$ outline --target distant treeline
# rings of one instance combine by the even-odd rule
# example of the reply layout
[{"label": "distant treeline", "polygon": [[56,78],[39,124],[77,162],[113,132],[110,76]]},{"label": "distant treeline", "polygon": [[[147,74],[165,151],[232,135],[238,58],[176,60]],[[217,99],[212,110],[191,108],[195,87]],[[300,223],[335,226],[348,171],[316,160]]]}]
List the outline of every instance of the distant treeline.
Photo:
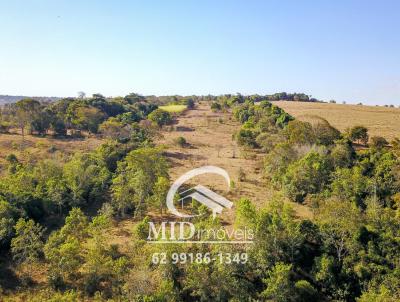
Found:
[{"label": "distant treeline", "polygon": [[[228,94],[216,96],[211,95],[203,96],[181,96],[177,95],[169,96],[145,96],[135,93],[131,93],[123,97],[106,97],[101,94],[94,94],[89,98],[82,91],[78,97],[58,98],[30,97],[16,100],[20,97],[7,97],[11,101],[18,101],[4,104],[0,108],[0,133],[7,133],[12,128],[19,128],[23,135],[27,130],[29,134],[44,135],[50,133],[60,136],[64,136],[68,133],[79,134],[83,131],[91,133],[98,133],[101,125],[110,118],[115,118],[104,126],[117,128],[116,122],[121,123],[129,117],[130,122],[138,122],[157,109],[159,105],[172,104],[183,104],[191,108],[198,102],[212,102],[212,109],[215,104],[228,108],[234,104],[241,104],[247,101],[258,102],[276,100],[307,101],[318,101],[302,93],[289,94],[284,92],[271,95],[254,95]],[[170,118],[158,110],[152,117],[158,125],[167,124]]]},{"label": "distant treeline", "polygon": [[[255,101],[260,100],[278,101],[280,100],[289,101],[312,102],[320,102],[320,100],[314,98],[310,95],[303,93],[294,93],[281,92],[268,95],[260,95],[256,94],[252,95],[243,95],[239,93],[235,94],[211,95],[204,95],[198,96],[194,95],[188,96],[173,95],[169,96],[157,96],[153,95],[143,96],[147,101],[161,104],[165,104],[173,102],[178,102],[183,99],[190,98],[200,101],[202,100],[205,101],[216,100],[220,98],[230,98],[237,97],[245,99],[251,99]],[[0,95],[0,105],[10,103],[15,103],[23,99],[28,98],[36,100],[44,103],[57,101],[63,98],[53,96],[49,97],[43,96],[36,97],[24,96]],[[82,91],[77,98],[85,98],[85,94]],[[107,97],[107,99],[119,98],[121,97]]]},{"label": "distant treeline", "polygon": [[[117,130],[147,118],[159,126],[167,124],[171,122],[170,114],[157,108],[168,100],[160,100],[155,97],[146,97],[133,93],[121,97],[107,98],[100,94],[95,94],[90,97],[81,96],[77,98],[66,98],[60,99],[54,102],[41,102],[32,98],[25,98],[14,103],[4,104],[0,109],[0,133],[7,133],[12,128],[19,128],[23,136],[27,132],[31,134],[45,135],[50,133],[59,136],[64,136],[68,134],[81,135],[82,130],[95,135],[100,129],[102,133],[118,132]],[[190,108],[194,106],[194,100],[190,98],[179,98],[171,97],[169,101],[179,104],[183,104]]]},{"label": "distant treeline", "polygon": [[0,95],[0,105],[10,103],[14,103],[26,98],[30,98],[36,100],[40,102],[53,102],[58,100],[62,98],[58,97],[50,96],[52,97],[42,96],[34,97],[22,96],[4,95]]}]

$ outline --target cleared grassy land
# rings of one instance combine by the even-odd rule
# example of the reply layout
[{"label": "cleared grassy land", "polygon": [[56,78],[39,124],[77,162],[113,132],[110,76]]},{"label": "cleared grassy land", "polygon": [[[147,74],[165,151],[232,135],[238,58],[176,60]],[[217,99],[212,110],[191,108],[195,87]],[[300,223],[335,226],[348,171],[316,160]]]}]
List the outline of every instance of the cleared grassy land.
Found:
[{"label": "cleared grassy land", "polygon": [[394,108],[358,105],[331,104],[323,103],[296,102],[280,101],[272,102],[300,120],[308,120],[314,116],[318,116],[324,118],[332,125],[342,131],[349,127],[357,125],[362,125],[368,128],[370,136],[382,136],[389,140],[400,136],[400,108]]},{"label": "cleared grassy land", "polygon": [[[230,192],[226,193],[226,185],[223,178],[206,175],[196,176],[192,184],[202,184],[212,189],[226,197],[234,203],[242,197],[250,199],[257,207],[262,208],[270,202],[275,192],[269,184],[264,181],[262,170],[262,162],[263,154],[259,154],[255,151],[245,151],[232,140],[232,134],[240,128],[240,124],[232,118],[231,113],[215,112],[211,111],[210,106],[205,104],[200,104],[193,110],[188,110],[177,118],[176,131],[164,130],[157,143],[167,147],[166,155],[170,165],[169,171],[171,180],[175,180],[184,173],[194,168],[209,165],[214,165],[226,169],[235,185]],[[306,206],[290,202],[299,217],[311,218],[312,213]],[[224,210],[221,219],[228,225],[233,225],[235,208]],[[184,137],[189,146],[183,148],[176,144],[177,137]],[[239,181],[239,175],[240,169],[245,173],[245,180]]]},{"label": "cleared grassy land", "polygon": [[62,157],[72,155],[78,152],[89,152],[97,148],[102,143],[101,139],[93,137],[80,139],[78,138],[71,138],[63,139],[48,137],[42,137],[26,135],[23,142],[22,137],[19,133],[14,133],[12,134],[0,134],[0,168],[6,166],[6,162],[5,158],[10,154],[15,154],[20,162],[24,162],[49,158],[57,159],[61,160]]},{"label": "cleared grassy land", "polygon": [[167,105],[163,106],[159,106],[159,108],[165,111],[172,113],[178,113],[182,112],[187,109],[187,106],[185,105]]}]

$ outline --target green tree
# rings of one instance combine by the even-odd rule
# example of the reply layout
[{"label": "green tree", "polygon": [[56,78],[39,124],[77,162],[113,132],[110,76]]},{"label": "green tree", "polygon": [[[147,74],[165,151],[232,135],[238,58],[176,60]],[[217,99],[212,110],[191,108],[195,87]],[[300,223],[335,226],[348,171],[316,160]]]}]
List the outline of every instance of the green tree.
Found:
[{"label": "green tree", "polygon": [[146,98],[143,96],[139,94],[135,93],[130,93],[124,97],[124,99],[127,103],[132,104],[144,102],[146,101]]},{"label": "green tree", "polygon": [[380,136],[374,136],[370,138],[371,142],[370,144],[372,148],[381,149],[385,147],[389,144],[385,138]]},{"label": "green tree", "polygon": [[293,209],[290,205],[284,203],[282,199],[275,197],[269,204],[267,208],[260,211],[257,217],[255,231],[255,243],[250,252],[249,256],[254,262],[255,267],[259,269],[261,273],[260,276],[263,276],[271,266],[278,262],[295,263],[300,259],[301,255],[300,251],[304,242],[304,235],[299,222],[295,220],[295,213]]},{"label": "green tree", "polygon": [[281,185],[283,176],[286,172],[289,165],[294,162],[299,158],[299,154],[292,144],[285,142],[287,143],[280,143],[275,146],[270,153],[268,153],[264,159],[264,171],[268,177],[272,178],[274,184]]},{"label": "green tree", "polygon": [[193,109],[195,106],[195,101],[191,98],[187,98],[189,99],[184,100],[184,104],[186,104],[188,109]]},{"label": "green tree", "polygon": [[0,249],[8,246],[10,242],[10,241],[14,234],[15,214],[15,210],[11,205],[11,204],[4,200],[5,199],[0,198]]},{"label": "green tree", "polygon": [[109,185],[111,175],[104,162],[93,154],[81,154],[77,153],[71,160],[64,165],[63,169],[63,173],[66,184],[71,193],[71,206],[83,205],[96,200],[101,200],[105,197],[104,195]]},{"label": "green tree", "polygon": [[237,133],[236,138],[239,145],[255,148],[256,146],[257,148],[256,138],[256,134],[254,131],[246,129],[242,129]]},{"label": "green tree", "polygon": [[335,128],[329,124],[326,120],[322,120],[313,125],[313,129],[317,143],[326,146],[333,145],[336,140],[340,139],[341,135],[340,131]]},{"label": "green tree", "polygon": [[160,149],[147,147],[131,151],[126,157],[124,161],[120,163],[117,174],[112,181],[112,185],[111,187],[113,204],[120,215],[124,216],[130,210],[135,210],[135,215],[139,215],[143,211],[147,204],[147,201],[152,201],[148,198],[154,193],[154,187],[159,177],[168,177],[167,163],[165,159],[162,155]]},{"label": "green tree", "polygon": [[314,144],[316,141],[315,135],[311,124],[307,122],[303,122],[298,120],[294,120],[289,122],[287,126],[284,130],[285,135],[291,144],[308,145]]},{"label": "green tree", "polygon": [[263,280],[267,287],[261,294],[264,298],[278,302],[294,301],[294,288],[293,284],[290,279],[292,267],[292,265],[287,265],[283,263],[277,263],[269,273],[267,278]]},{"label": "green tree", "polygon": [[353,201],[356,205],[361,206],[363,205],[363,201],[370,191],[372,184],[370,179],[362,174],[362,169],[357,166],[350,169],[348,168],[340,168],[335,171],[332,176],[333,179],[331,185],[332,194],[336,196],[341,200],[346,201]]},{"label": "green tree", "polygon": [[305,280],[300,280],[295,283],[296,298],[295,300],[299,302],[309,302],[318,301],[318,294],[317,290],[307,281]]},{"label": "green tree", "polygon": [[185,138],[181,136],[177,137],[174,141],[178,146],[182,148],[186,146],[187,146],[187,142]]},{"label": "green tree", "polygon": [[63,168],[61,164],[55,161],[51,160],[44,160],[39,162],[36,166],[33,171],[33,176],[36,181],[35,194],[37,196],[46,204],[47,210],[51,212],[54,211],[54,208],[57,208],[58,214],[62,213],[63,208],[69,205],[71,201],[71,198],[68,189],[67,184],[64,178],[63,172]]},{"label": "green tree", "polygon": [[328,183],[331,170],[331,166],[326,155],[311,151],[298,161],[295,162],[288,166],[287,171],[283,177],[283,184],[286,194],[293,200],[297,202],[303,202],[307,194],[313,194],[321,192],[325,188]]},{"label": "green tree", "polygon": [[242,227],[246,226],[251,227],[255,227],[257,220],[257,212],[255,207],[251,202],[250,200],[245,198],[241,198],[235,205],[236,209],[235,226],[238,227]]},{"label": "green tree", "polygon": [[338,280],[337,279],[337,267],[336,262],[334,257],[326,254],[320,255],[322,256],[314,258],[314,264],[312,273],[315,281],[320,285],[323,290],[324,294],[326,295],[334,291],[335,287],[337,287]]},{"label": "green tree", "polygon": [[163,211],[165,207],[166,199],[167,194],[170,187],[170,183],[167,177],[163,176],[159,176],[156,181],[154,185],[153,192],[154,192],[153,197],[155,204],[158,205],[158,206],[160,210],[160,214],[163,214]]},{"label": "green tree", "polygon": [[108,140],[101,145],[95,150],[96,156],[97,157],[103,162],[104,162],[107,168],[110,172],[114,173],[117,167],[117,163],[126,155],[127,151],[126,149],[121,146],[122,145],[117,142],[112,140]]},{"label": "green tree", "polygon": [[40,258],[43,248],[43,237],[44,229],[40,225],[36,223],[32,220],[27,220],[20,218],[17,222],[15,226],[15,236],[11,242],[11,249],[14,259],[19,263],[33,264],[35,262]]},{"label": "green tree", "polygon": [[95,107],[89,106],[85,104],[80,101],[70,103],[67,110],[67,115],[71,125],[80,130],[86,130],[92,133],[97,133],[99,125],[105,120],[106,116],[101,110]]},{"label": "green tree", "polygon": [[360,227],[360,223],[363,221],[359,211],[355,205],[349,202],[337,200],[328,200],[320,204],[316,217],[316,221],[321,231],[325,246],[329,248],[334,252],[336,261],[341,264],[344,260],[346,255],[347,255],[353,250],[353,236]]},{"label": "green tree", "polygon": [[330,158],[331,158],[333,166],[336,168],[348,168],[352,166],[354,159],[355,161],[356,155],[355,151],[353,148],[350,141],[346,140],[341,140],[343,141],[337,141],[337,142],[331,150]]},{"label": "green tree", "polygon": [[41,104],[37,101],[33,99],[27,98],[19,101],[15,104],[16,108],[16,117],[15,115],[17,125],[20,127],[22,136],[24,137],[26,127],[31,126],[32,121],[39,115],[41,107]]},{"label": "green tree", "polygon": [[12,169],[9,174],[4,175],[0,184],[0,191],[2,196],[26,216],[36,219],[40,218],[45,214],[43,206],[43,200],[37,197],[36,188],[37,183],[31,166],[19,164]]},{"label": "green tree", "polygon": [[367,144],[369,136],[368,134],[368,130],[366,127],[362,126],[355,126],[351,128],[348,133],[349,137],[350,140],[355,141],[359,143],[361,143],[365,145]]},{"label": "green tree", "polygon": [[[252,287],[246,279],[247,278],[239,278],[235,276],[242,276],[247,273],[242,266],[232,263],[229,265],[219,264],[221,263],[199,264],[194,262],[194,263],[188,265],[186,272],[186,277],[183,281],[184,290],[189,292],[193,300],[200,301],[245,301],[252,298]],[[215,251],[210,251],[210,257],[214,257]]]},{"label": "green tree", "polygon": [[157,125],[157,126],[162,127],[163,125],[167,125],[171,123],[172,121],[172,117],[170,113],[165,111],[161,109],[156,109],[148,115],[148,119]]},{"label": "green tree", "polygon": [[32,121],[31,124],[31,129],[32,131],[36,131],[39,135],[45,135],[50,128],[52,119],[51,111],[44,109],[42,109]]},{"label": "green tree", "polygon": [[120,141],[123,141],[130,137],[130,133],[129,128],[115,118],[109,118],[109,119],[103,122],[99,127],[100,132],[106,137],[109,138]]},{"label": "green tree", "polygon": [[264,132],[259,134],[256,138],[256,144],[260,146],[264,152],[268,153],[271,152],[276,145],[283,142],[283,137],[282,139],[281,135],[267,132]]},{"label": "green tree", "polygon": [[77,278],[79,268],[84,264],[83,255],[84,243],[88,236],[88,222],[87,217],[83,214],[81,210],[74,207],[66,218],[64,226],[59,230],[51,233],[44,247],[44,251],[46,259],[50,266],[48,275],[50,283],[56,288],[63,285],[66,280],[73,281]]}]

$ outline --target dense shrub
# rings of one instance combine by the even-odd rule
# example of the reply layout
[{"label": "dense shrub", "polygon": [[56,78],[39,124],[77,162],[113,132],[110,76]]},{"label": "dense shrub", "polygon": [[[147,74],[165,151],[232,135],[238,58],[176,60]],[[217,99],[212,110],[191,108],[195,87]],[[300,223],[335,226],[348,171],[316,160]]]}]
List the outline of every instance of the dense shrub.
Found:
[{"label": "dense shrub", "polygon": [[170,113],[160,109],[157,109],[153,111],[148,115],[148,119],[160,127],[166,125],[170,124],[172,121],[172,117]]},{"label": "dense shrub", "polygon": [[291,199],[297,202],[303,202],[307,194],[315,194],[320,192],[325,188],[328,183],[330,173],[332,169],[327,156],[315,152],[311,152],[299,160],[288,166],[287,171],[283,177],[283,182],[284,190]]}]

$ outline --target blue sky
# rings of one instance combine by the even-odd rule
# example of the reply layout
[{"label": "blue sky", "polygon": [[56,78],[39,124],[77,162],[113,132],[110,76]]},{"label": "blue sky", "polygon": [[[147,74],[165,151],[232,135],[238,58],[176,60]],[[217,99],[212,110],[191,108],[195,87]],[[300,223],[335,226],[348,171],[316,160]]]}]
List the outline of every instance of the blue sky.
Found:
[{"label": "blue sky", "polygon": [[325,100],[334,99],[351,103],[388,104],[400,105],[400,1],[218,1],[79,1],[6,1],[0,0],[0,94],[74,96],[81,90],[88,94],[99,92],[108,96],[124,95],[130,92],[159,95],[174,94],[221,94],[226,93],[265,94],[283,91],[292,92],[303,92]]}]

